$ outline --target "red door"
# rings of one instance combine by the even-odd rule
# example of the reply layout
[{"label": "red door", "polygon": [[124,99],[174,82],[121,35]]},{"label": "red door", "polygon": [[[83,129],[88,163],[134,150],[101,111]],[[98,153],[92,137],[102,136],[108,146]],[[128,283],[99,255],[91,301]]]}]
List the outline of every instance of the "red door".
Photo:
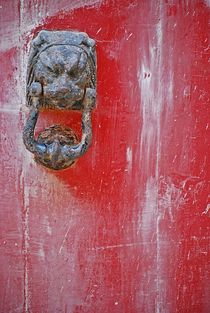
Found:
[{"label": "red door", "polygon": [[[0,313],[7,313],[145,313],[206,313],[210,311],[209,296],[208,247],[209,203],[209,106],[208,27],[209,1],[183,1],[124,0],[120,1],[80,0],[32,0],[1,0],[0,5],[0,60],[1,90],[0,97],[1,145],[0,269]],[[59,171],[54,171],[37,164],[22,142],[22,133],[28,112],[25,103],[26,68],[28,59],[28,48],[33,37],[42,29],[51,30],[68,30],[75,29],[86,32],[97,41],[97,65],[98,69],[97,106],[93,113],[93,142],[91,148],[73,167]],[[37,126],[37,132],[56,122],[80,130],[81,113],[44,110]]]}]

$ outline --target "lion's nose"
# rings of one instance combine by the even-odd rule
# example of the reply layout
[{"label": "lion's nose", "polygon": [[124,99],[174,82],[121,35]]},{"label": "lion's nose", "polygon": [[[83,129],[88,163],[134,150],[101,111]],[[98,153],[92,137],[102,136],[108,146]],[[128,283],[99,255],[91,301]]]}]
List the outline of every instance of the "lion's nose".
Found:
[{"label": "lion's nose", "polygon": [[67,95],[67,94],[71,94],[72,90],[72,87],[70,83],[65,79],[59,79],[57,80],[51,84],[49,84],[46,86],[44,86],[44,96],[47,97],[60,98]]}]

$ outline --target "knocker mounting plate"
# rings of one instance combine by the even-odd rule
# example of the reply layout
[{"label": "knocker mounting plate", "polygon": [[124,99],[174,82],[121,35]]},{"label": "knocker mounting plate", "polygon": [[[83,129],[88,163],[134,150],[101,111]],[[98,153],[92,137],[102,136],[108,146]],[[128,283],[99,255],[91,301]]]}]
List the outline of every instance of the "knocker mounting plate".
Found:
[{"label": "knocker mounting plate", "polygon": [[[62,169],[68,167],[74,163],[74,160],[83,155],[91,144],[92,135],[91,116],[91,111],[95,107],[96,99],[96,64],[95,41],[85,33],[70,31],[48,31],[42,30],[32,42],[29,57],[27,76],[27,87],[26,100],[27,106],[31,109],[24,129],[23,136],[24,143],[27,149],[35,155],[35,160],[44,165],[52,169]],[[80,142],[73,130],[57,125],[52,126],[40,133],[37,139],[34,138],[34,131],[39,114],[41,109],[76,110],[82,110],[82,137]]]}]

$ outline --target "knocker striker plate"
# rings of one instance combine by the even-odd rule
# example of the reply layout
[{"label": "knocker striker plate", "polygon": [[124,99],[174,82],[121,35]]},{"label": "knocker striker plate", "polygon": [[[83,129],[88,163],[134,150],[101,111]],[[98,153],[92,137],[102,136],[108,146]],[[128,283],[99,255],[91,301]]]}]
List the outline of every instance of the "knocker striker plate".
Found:
[{"label": "knocker striker plate", "polygon": [[[94,109],[96,100],[96,64],[95,41],[89,37],[85,33],[69,31],[48,31],[42,30],[32,42],[29,57],[27,76],[26,105],[31,109],[23,133],[23,138],[26,148],[35,155],[35,160],[43,165],[52,169],[63,169],[72,165],[77,158],[83,155],[91,144],[92,135],[91,114],[92,109]],[[39,134],[36,140],[34,136],[34,132],[37,120],[41,109],[53,109],[64,110],[78,110],[82,111],[82,137],[80,142],[73,130],[62,126],[56,125],[49,127]]]}]

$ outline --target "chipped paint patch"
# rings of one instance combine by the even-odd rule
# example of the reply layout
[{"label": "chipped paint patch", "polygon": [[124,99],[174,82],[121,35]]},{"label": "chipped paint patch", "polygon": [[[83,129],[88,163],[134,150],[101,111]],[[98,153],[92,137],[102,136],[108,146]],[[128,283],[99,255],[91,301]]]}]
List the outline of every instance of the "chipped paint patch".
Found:
[{"label": "chipped paint patch", "polygon": [[[52,16],[61,12],[69,11],[77,9],[81,7],[96,6],[101,4],[103,2],[100,0],[84,0],[86,1],[78,0],[74,0],[70,1],[62,0],[59,1],[55,0],[49,0],[39,3],[37,2],[35,5],[31,6],[31,14],[25,14],[29,11],[28,4],[27,0],[20,0],[20,17],[21,37],[24,33],[29,35],[34,28],[41,24],[46,17]],[[0,32],[0,36],[5,39],[0,41],[0,50],[5,51],[15,46],[18,47],[21,45],[19,40],[20,36],[20,32],[19,28],[18,19],[14,19],[13,23],[3,22],[4,27],[1,27]],[[7,10],[9,4],[5,3],[1,5],[1,10]],[[19,13],[17,10],[17,16]],[[30,17],[33,16],[33,18]]]}]

